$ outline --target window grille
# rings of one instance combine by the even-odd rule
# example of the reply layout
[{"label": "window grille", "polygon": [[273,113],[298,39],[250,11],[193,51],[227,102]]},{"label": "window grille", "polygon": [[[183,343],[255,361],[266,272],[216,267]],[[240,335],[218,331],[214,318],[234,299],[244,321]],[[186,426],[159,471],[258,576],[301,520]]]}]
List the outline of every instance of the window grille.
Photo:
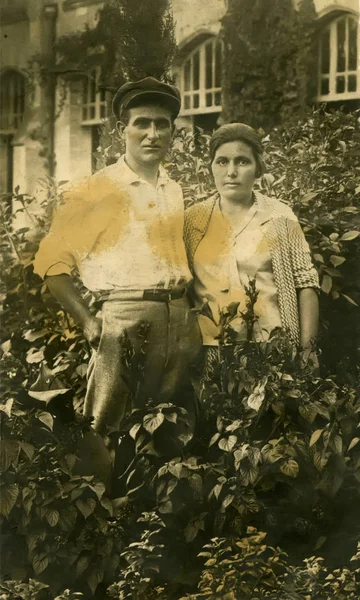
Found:
[{"label": "window grille", "polygon": [[83,87],[82,108],[82,125],[96,125],[101,124],[103,120],[107,118],[108,114],[107,110],[106,93],[105,89],[98,89],[98,72],[94,71],[90,76],[84,79]]},{"label": "window grille", "polygon": [[215,112],[221,112],[221,80],[222,58],[222,44],[220,40],[213,38],[203,43],[194,50],[187,56],[182,65],[180,82],[182,97],[182,106],[181,115],[188,115],[201,114]]},{"label": "window grille", "polygon": [[25,77],[16,71],[7,71],[1,75],[0,80],[0,132],[3,134],[15,134],[24,121],[25,113]]},{"label": "window grille", "polygon": [[354,99],[359,98],[359,77],[358,73],[359,63],[358,52],[357,48],[358,42],[358,26],[355,17],[347,15],[335,19],[322,30],[319,40],[319,73],[318,96],[318,101],[334,101],[342,99]]}]

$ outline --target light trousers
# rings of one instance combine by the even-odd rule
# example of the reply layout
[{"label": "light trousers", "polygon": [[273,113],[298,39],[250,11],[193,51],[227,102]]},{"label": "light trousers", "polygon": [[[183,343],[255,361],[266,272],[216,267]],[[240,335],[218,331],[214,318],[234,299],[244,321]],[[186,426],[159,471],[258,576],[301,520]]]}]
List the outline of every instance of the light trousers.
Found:
[{"label": "light trousers", "polygon": [[[171,402],[177,393],[190,382],[190,369],[200,353],[202,341],[195,313],[190,311],[189,300],[185,297],[167,302],[153,301],[108,299],[102,307],[103,327],[99,346],[91,358],[88,373],[88,385],[84,407],[84,416],[93,418],[93,428],[101,434],[119,430],[125,415],[135,406],[142,406],[145,401],[151,399],[154,403]],[[144,335],[144,324],[148,324],[148,332]]]}]

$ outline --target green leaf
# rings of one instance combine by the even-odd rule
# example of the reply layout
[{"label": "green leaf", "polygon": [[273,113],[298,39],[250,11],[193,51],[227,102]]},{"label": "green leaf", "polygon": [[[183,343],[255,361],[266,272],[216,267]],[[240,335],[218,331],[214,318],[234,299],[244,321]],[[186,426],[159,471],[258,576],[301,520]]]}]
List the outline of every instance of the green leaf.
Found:
[{"label": "green leaf", "polygon": [[169,514],[173,512],[173,506],[171,500],[166,500],[166,501],[161,503],[158,510],[159,510],[160,513],[165,514]]},{"label": "green leaf", "polygon": [[105,508],[111,517],[112,515],[113,517],[114,508],[113,504],[109,498],[103,497],[102,496],[100,503],[103,508]]},{"label": "green leaf", "polygon": [[193,541],[196,537],[198,535],[199,529],[194,523],[190,523],[185,527],[184,531],[184,535],[186,543],[189,543]]},{"label": "green leaf", "polygon": [[12,339],[8,339],[0,345],[1,350],[4,355],[11,354],[12,345],[11,340]]},{"label": "green leaf", "polygon": [[237,441],[237,437],[233,435],[231,435],[227,438],[223,438],[219,440],[218,445],[220,449],[227,452],[231,452],[231,451],[234,447]]},{"label": "green leaf", "polygon": [[357,307],[358,307],[357,301],[356,303],[351,297],[350,297],[342,293],[340,294],[351,304]]},{"label": "green leaf", "polygon": [[253,485],[256,481],[259,472],[257,467],[245,462],[241,466],[240,472],[244,485]]},{"label": "green leaf", "polygon": [[90,556],[83,556],[79,558],[79,559],[76,566],[76,576],[77,578],[81,577],[89,565],[90,563]]},{"label": "green leaf", "polygon": [[1,441],[0,450],[0,470],[3,472],[7,471],[10,467],[16,463],[19,455],[20,450],[20,446],[18,442],[14,440],[10,439],[5,439]]},{"label": "green leaf", "polygon": [[349,445],[348,450],[349,451],[357,445],[360,440],[360,438],[356,437],[354,438],[353,438]]},{"label": "green leaf", "polygon": [[328,458],[325,452],[316,452],[313,459],[314,460],[314,464],[317,470],[321,472],[326,465],[328,461]]},{"label": "green leaf", "polygon": [[95,493],[97,496],[99,501],[101,500],[106,488],[105,489],[105,485],[101,482],[96,483],[96,484],[89,486]]},{"label": "green leaf", "polygon": [[178,485],[178,481],[173,479],[168,483],[166,491],[166,493],[167,496],[171,496],[170,495],[174,490],[177,486]]},{"label": "green leaf", "polygon": [[80,376],[78,377],[84,378],[86,377],[88,369],[88,365],[86,363],[82,363],[76,367],[76,373]]},{"label": "green leaf", "polygon": [[309,202],[313,199],[318,195],[318,192],[309,192],[305,194],[300,198],[300,201],[305,204]]},{"label": "green leaf", "polygon": [[146,430],[147,431],[151,434],[159,428],[164,421],[164,414],[161,412],[158,413],[154,415],[154,414],[145,415],[143,419],[143,425]]},{"label": "green leaf", "polygon": [[49,333],[49,329],[34,330],[30,329],[23,334],[23,338],[29,342],[33,342],[38,339],[43,337]]},{"label": "green leaf", "polygon": [[334,449],[337,454],[342,455],[343,445],[342,439],[340,435],[336,434],[336,435],[332,437],[330,443],[330,447]]},{"label": "green leaf", "polygon": [[350,241],[356,238],[360,235],[360,232],[355,230],[351,230],[353,231],[349,231],[342,235],[339,241]]},{"label": "green leaf", "polygon": [[142,426],[140,423],[137,423],[130,429],[129,434],[135,441],[136,437],[136,436],[138,432]]},{"label": "green leaf", "polygon": [[14,484],[9,484],[11,485],[6,485],[1,488],[0,514],[4,516],[4,517],[8,517],[13,508],[14,507],[19,494],[19,487]]},{"label": "green leaf", "polygon": [[94,568],[96,569],[92,570],[88,578],[87,577],[87,582],[93,594],[94,594],[98,585],[103,581],[104,577],[104,570],[100,568]]},{"label": "green leaf", "polygon": [[42,423],[52,431],[53,430],[53,426],[54,420],[51,414],[47,412],[41,412],[37,417]]},{"label": "green leaf", "polygon": [[57,510],[53,509],[54,510],[50,510],[46,515],[46,518],[48,522],[51,527],[54,527],[58,524],[59,520],[59,513]]},{"label": "green leaf", "polygon": [[94,511],[96,506],[96,502],[94,498],[89,498],[85,500],[79,499],[76,501],[76,505],[86,520]]},{"label": "green leaf", "polygon": [[326,274],[325,274],[322,279],[321,288],[324,293],[329,294],[332,288],[333,280],[332,282],[332,277]]},{"label": "green leaf", "polygon": [[33,398],[43,402],[47,405],[52,399],[60,395],[62,395],[66,393],[71,389],[69,388],[64,388],[60,389],[55,389],[44,391],[32,391],[31,388],[28,392],[29,396]]},{"label": "green leaf", "polygon": [[189,485],[197,494],[201,494],[203,489],[203,482],[202,478],[199,474],[195,473],[192,473],[189,478],[188,481]]},{"label": "green leaf", "polygon": [[234,457],[235,469],[238,470],[242,459],[247,456],[248,452],[249,444],[243,444],[240,448],[236,449],[234,453]]},{"label": "green leaf", "polygon": [[28,458],[29,458],[31,461],[33,457],[35,452],[35,447],[30,444],[26,442],[20,442],[20,447]]},{"label": "green leaf", "polygon": [[231,423],[226,427],[225,431],[231,432],[237,429],[242,425],[242,421],[238,419]]},{"label": "green leaf", "polygon": [[219,439],[221,434],[219,433],[215,433],[210,440],[209,444],[209,448],[210,447]]},{"label": "green leaf", "polygon": [[205,566],[211,566],[215,565],[217,561],[215,560],[217,559],[212,558],[205,562]]},{"label": "green leaf", "polygon": [[234,495],[230,494],[226,496],[223,501],[221,507],[222,510],[226,510],[227,507],[232,504],[232,503],[234,499]]},{"label": "green leaf", "polygon": [[39,350],[35,349],[37,348],[32,348],[27,352],[26,359],[27,363],[32,364],[37,364],[43,361],[44,359],[44,349],[46,348],[42,348]]},{"label": "green leaf", "polygon": [[297,477],[299,471],[299,467],[298,463],[294,460],[290,459],[285,462],[285,463],[281,464],[280,468],[281,472],[290,477],[295,478]]},{"label": "green leaf", "polygon": [[313,423],[318,413],[317,408],[313,405],[309,403],[310,404],[304,404],[299,406],[299,412],[302,417],[307,421],[310,423]]},{"label": "green leaf", "polygon": [[317,540],[315,545],[313,549],[315,550],[319,550],[323,545],[327,539],[327,537],[325,536],[320,536]]},{"label": "green leaf", "polygon": [[258,383],[253,391],[247,399],[247,403],[249,407],[257,412],[259,411],[265,398],[265,395],[267,379],[266,377],[264,380]]},{"label": "green leaf", "polygon": [[177,419],[178,417],[177,413],[173,412],[169,413],[165,413],[165,418],[170,422],[175,424],[177,423]]},{"label": "green leaf", "polygon": [[346,259],[343,257],[335,255],[331,255],[330,257],[330,261],[333,265],[335,267],[339,266],[344,263]]},{"label": "green leaf", "polygon": [[321,436],[323,432],[323,429],[319,429],[315,431],[314,431],[310,438],[309,447],[313,446],[319,439]]},{"label": "green leaf", "polygon": [[32,564],[34,569],[35,574],[38,575],[42,573],[47,567],[49,563],[49,561],[48,557],[45,553],[41,553],[43,554],[36,555],[33,560]]},{"label": "green leaf", "polygon": [[182,474],[183,468],[182,464],[170,462],[168,465],[168,471],[177,478],[180,479]]},{"label": "green leaf", "polygon": [[0,404],[0,411],[6,414],[8,417],[9,419],[11,416],[11,412],[14,400],[13,398],[9,398],[6,402],[5,404]]}]

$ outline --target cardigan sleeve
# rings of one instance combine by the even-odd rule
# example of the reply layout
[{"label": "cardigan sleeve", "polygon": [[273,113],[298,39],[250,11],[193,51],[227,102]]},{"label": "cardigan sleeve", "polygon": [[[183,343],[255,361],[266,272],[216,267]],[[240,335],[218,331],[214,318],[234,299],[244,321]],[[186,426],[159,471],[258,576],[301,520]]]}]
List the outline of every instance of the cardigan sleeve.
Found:
[{"label": "cardigan sleeve", "polygon": [[318,274],[314,266],[311,258],[310,249],[298,220],[287,219],[287,223],[289,246],[290,256],[294,280],[295,286],[298,289],[309,287],[319,289],[319,279]]}]

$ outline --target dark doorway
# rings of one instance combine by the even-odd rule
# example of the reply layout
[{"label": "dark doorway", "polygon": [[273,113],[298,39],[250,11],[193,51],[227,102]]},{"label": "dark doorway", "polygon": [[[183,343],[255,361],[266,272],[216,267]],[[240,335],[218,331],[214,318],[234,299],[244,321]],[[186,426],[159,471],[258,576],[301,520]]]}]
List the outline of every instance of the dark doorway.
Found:
[{"label": "dark doorway", "polygon": [[217,122],[221,113],[215,112],[217,113],[211,113],[199,115],[195,115],[193,119],[194,128],[199,127],[204,130],[204,132],[211,135],[213,131],[219,127]]},{"label": "dark doorway", "polygon": [[11,203],[11,200],[13,188],[13,156],[12,135],[0,135],[0,193],[7,195],[4,197],[8,197],[8,202]]}]

